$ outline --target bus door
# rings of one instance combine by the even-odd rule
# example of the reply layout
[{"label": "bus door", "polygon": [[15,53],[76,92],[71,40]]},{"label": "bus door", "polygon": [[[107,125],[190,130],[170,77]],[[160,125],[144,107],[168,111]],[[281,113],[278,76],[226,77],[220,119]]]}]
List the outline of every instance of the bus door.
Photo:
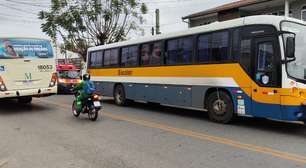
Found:
[{"label": "bus door", "polygon": [[253,72],[252,74],[254,82],[252,84],[252,109],[254,116],[260,117],[264,117],[276,119],[281,119],[280,100],[280,95],[277,90],[277,88],[280,84],[280,78],[278,75],[281,73],[277,73],[279,69],[280,63],[280,53],[279,51],[276,37],[270,36],[266,36],[264,37],[252,38],[252,52]]}]

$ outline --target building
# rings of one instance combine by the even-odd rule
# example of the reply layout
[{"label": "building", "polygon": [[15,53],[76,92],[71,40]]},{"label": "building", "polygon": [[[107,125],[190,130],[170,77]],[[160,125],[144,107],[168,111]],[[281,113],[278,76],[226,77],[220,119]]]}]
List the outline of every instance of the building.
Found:
[{"label": "building", "polygon": [[56,56],[57,64],[63,64],[68,63],[76,65],[78,68],[82,68],[81,67],[82,60],[79,54],[77,53],[76,53],[69,51],[62,52],[62,51],[59,47],[55,49],[56,51]]},{"label": "building", "polygon": [[306,21],[306,0],[241,0],[234,2],[203,11],[199,12],[183,17],[183,21],[188,23],[189,27],[193,27],[207,24],[218,21],[223,21],[241,17],[249,16],[254,15],[261,15],[265,14],[272,15],[284,15],[292,17]]}]

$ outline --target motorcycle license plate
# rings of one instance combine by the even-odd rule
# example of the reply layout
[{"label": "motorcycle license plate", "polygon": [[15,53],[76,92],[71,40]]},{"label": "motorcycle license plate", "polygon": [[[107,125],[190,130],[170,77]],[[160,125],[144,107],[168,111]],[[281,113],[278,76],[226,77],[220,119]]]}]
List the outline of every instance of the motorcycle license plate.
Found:
[{"label": "motorcycle license plate", "polygon": [[94,101],[94,106],[97,107],[101,107],[101,102],[99,101]]}]

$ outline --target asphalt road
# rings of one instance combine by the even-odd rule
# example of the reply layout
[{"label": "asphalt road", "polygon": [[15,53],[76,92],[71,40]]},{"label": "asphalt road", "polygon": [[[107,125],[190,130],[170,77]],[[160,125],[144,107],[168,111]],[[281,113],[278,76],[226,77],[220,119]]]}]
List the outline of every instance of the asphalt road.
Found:
[{"label": "asphalt road", "polygon": [[279,122],[260,119],[242,118],[230,125],[217,124],[209,121],[207,115],[203,112],[167,107],[155,106],[139,103],[134,103],[127,107],[118,107],[110,100],[105,100],[103,111],[96,122],[89,121],[85,115],[75,119],[70,111],[72,96],[66,95],[35,99],[31,105],[22,106],[13,101],[0,101],[0,168],[76,168],[169,168],[250,168],[283,168],[306,167],[306,127],[301,124]]}]

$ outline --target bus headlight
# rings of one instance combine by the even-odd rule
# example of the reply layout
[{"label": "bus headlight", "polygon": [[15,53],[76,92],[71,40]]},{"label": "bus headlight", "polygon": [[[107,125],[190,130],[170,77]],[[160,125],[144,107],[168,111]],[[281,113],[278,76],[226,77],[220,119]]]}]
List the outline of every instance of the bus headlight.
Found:
[{"label": "bus headlight", "polygon": [[301,104],[304,106],[306,106],[306,100],[304,100]]},{"label": "bus headlight", "polygon": [[59,83],[65,83],[65,80],[60,78],[58,80]]}]

